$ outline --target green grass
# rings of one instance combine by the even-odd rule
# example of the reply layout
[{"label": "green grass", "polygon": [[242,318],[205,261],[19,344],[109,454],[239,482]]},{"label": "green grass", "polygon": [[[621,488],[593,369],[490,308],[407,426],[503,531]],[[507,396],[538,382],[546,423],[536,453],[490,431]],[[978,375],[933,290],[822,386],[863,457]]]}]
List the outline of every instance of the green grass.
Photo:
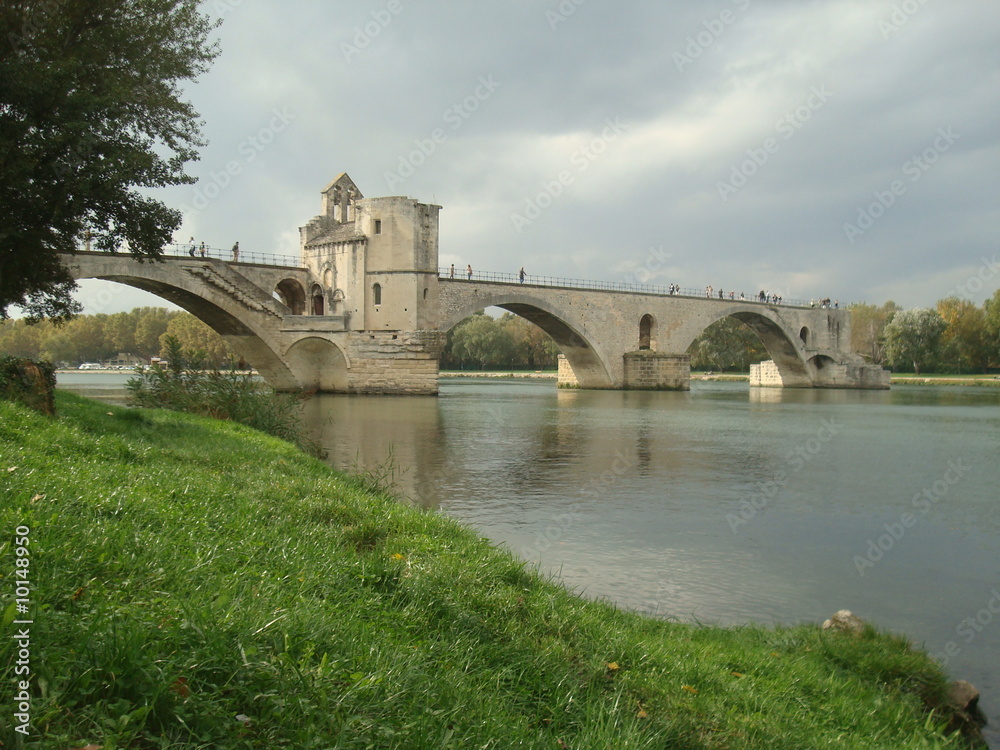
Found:
[{"label": "green grass", "polygon": [[[615,748],[949,748],[963,745],[941,733],[948,716],[926,709],[940,702],[945,680],[935,665],[901,638],[870,631],[860,638],[838,636],[809,625],[777,630],[753,626],[724,629],[659,621],[579,598],[539,576],[508,553],[448,519],[399,504],[278,440],[239,425],[171,412],[120,409],[59,392],[56,420],[0,401],[0,563],[9,592],[15,527],[29,525],[34,602],[32,638],[32,733],[26,747],[75,748],[93,743],[105,748]],[[16,657],[11,638],[0,638],[0,680],[5,708],[0,714],[0,742],[17,748],[8,693]]]}]

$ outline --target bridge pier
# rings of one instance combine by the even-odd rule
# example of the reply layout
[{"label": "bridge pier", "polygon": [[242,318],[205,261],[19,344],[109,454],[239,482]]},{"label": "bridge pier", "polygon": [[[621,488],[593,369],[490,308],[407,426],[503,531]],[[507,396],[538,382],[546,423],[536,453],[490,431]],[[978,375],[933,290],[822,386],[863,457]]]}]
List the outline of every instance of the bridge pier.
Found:
[{"label": "bridge pier", "polygon": [[806,375],[796,372],[782,372],[772,359],[750,366],[750,387],[803,388],[832,388],[878,390],[886,390],[890,388],[890,372],[876,365],[866,363],[859,357],[855,360],[836,362],[818,356],[811,364],[811,372]]},{"label": "bridge pier", "polygon": [[690,390],[690,356],[686,354],[671,354],[648,350],[626,352],[623,356],[624,372],[623,390]]},{"label": "bridge pier", "polygon": [[[618,390],[690,390],[690,354],[672,354],[649,350],[625,352],[622,356],[622,378],[620,382],[613,382],[609,385],[600,387]],[[558,376],[557,383],[559,388],[587,388],[587,384],[582,384],[566,356],[561,354],[558,357]]]},{"label": "bridge pier", "polygon": [[690,346],[708,327],[727,317],[743,323],[757,335],[772,359],[753,368],[752,386],[888,389],[888,373],[865,363],[850,349],[850,311],[678,294],[604,282],[567,283],[567,279],[521,278],[499,274],[440,272],[438,265],[438,213],[441,207],[398,196],[365,199],[348,175],[342,173],[322,191],[322,212],[300,230],[300,258],[245,258],[239,264],[214,257],[193,258],[185,247],[157,263],[140,263],[128,256],[83,251],[63,258],[74,278],[101,278],[136,286],[175,302],[217,331],[277,389],[352,393],[437,394],[440,356],[450,330],[472,314],[496,305],[533,323],[549,335],[564,354],[559,359],[559,387],[635,390],[688,390],[690,386]]}]

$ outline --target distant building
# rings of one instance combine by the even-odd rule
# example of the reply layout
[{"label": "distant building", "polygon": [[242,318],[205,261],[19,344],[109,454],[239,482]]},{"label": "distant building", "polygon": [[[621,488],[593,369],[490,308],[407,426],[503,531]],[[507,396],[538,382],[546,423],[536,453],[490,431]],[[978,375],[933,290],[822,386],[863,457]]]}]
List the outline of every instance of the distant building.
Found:
[{"label": "distant building", "polygon": [[123,367],[130,368],[146,364],[146,360],[140,357],[135,356],[129,352],[119,352],[116,356],[107,360],[103,365],[108,368],[118,368]]}]

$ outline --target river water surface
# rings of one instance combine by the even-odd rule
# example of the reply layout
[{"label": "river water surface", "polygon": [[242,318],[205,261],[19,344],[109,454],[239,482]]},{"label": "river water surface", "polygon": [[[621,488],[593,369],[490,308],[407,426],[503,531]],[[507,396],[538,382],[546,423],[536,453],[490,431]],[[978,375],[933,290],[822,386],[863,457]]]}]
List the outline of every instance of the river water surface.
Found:
[{"label": "river water surface", "polygon": [[[993,747],[1000,747],[1000,389],[904,386],[877,392],[853,391],[751,389],[744,383],[693,383],[690,393],[557,390],[552,381],[443,379],[439,398],[318,395],[305,405],[306,425],[337,467],[381,472],[408,501],[454,516],[583,594],[662,617],[716,624],[819,622],[843,607],[882,628],[904,633],[941,658],[952,678],[969,680],[981,690]],[[72,375],[67,381],[101,377]]]}]

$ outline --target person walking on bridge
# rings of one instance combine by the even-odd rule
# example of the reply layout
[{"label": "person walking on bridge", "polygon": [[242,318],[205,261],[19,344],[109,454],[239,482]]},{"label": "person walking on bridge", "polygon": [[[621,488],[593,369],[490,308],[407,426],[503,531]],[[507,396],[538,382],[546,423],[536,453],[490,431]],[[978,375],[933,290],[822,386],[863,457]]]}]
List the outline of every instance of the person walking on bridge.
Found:
[{"label": "person walking on bridge", "polygon": [[518,275],[519,279],[519,283],[523,284],[525,282],[526,274],[524,267],[522,266],[519,271]]},{"label": "person walking on bridge", "polygon": [[232,246],[232,262],[238,262],[239,258],[239,240]]},{"label": "person walking on bridge", "polygon": [[466,269],[467,277],[470,281],[472,279],[473,275],[473,270],[471,266],[471,264],[468,264]]}]

